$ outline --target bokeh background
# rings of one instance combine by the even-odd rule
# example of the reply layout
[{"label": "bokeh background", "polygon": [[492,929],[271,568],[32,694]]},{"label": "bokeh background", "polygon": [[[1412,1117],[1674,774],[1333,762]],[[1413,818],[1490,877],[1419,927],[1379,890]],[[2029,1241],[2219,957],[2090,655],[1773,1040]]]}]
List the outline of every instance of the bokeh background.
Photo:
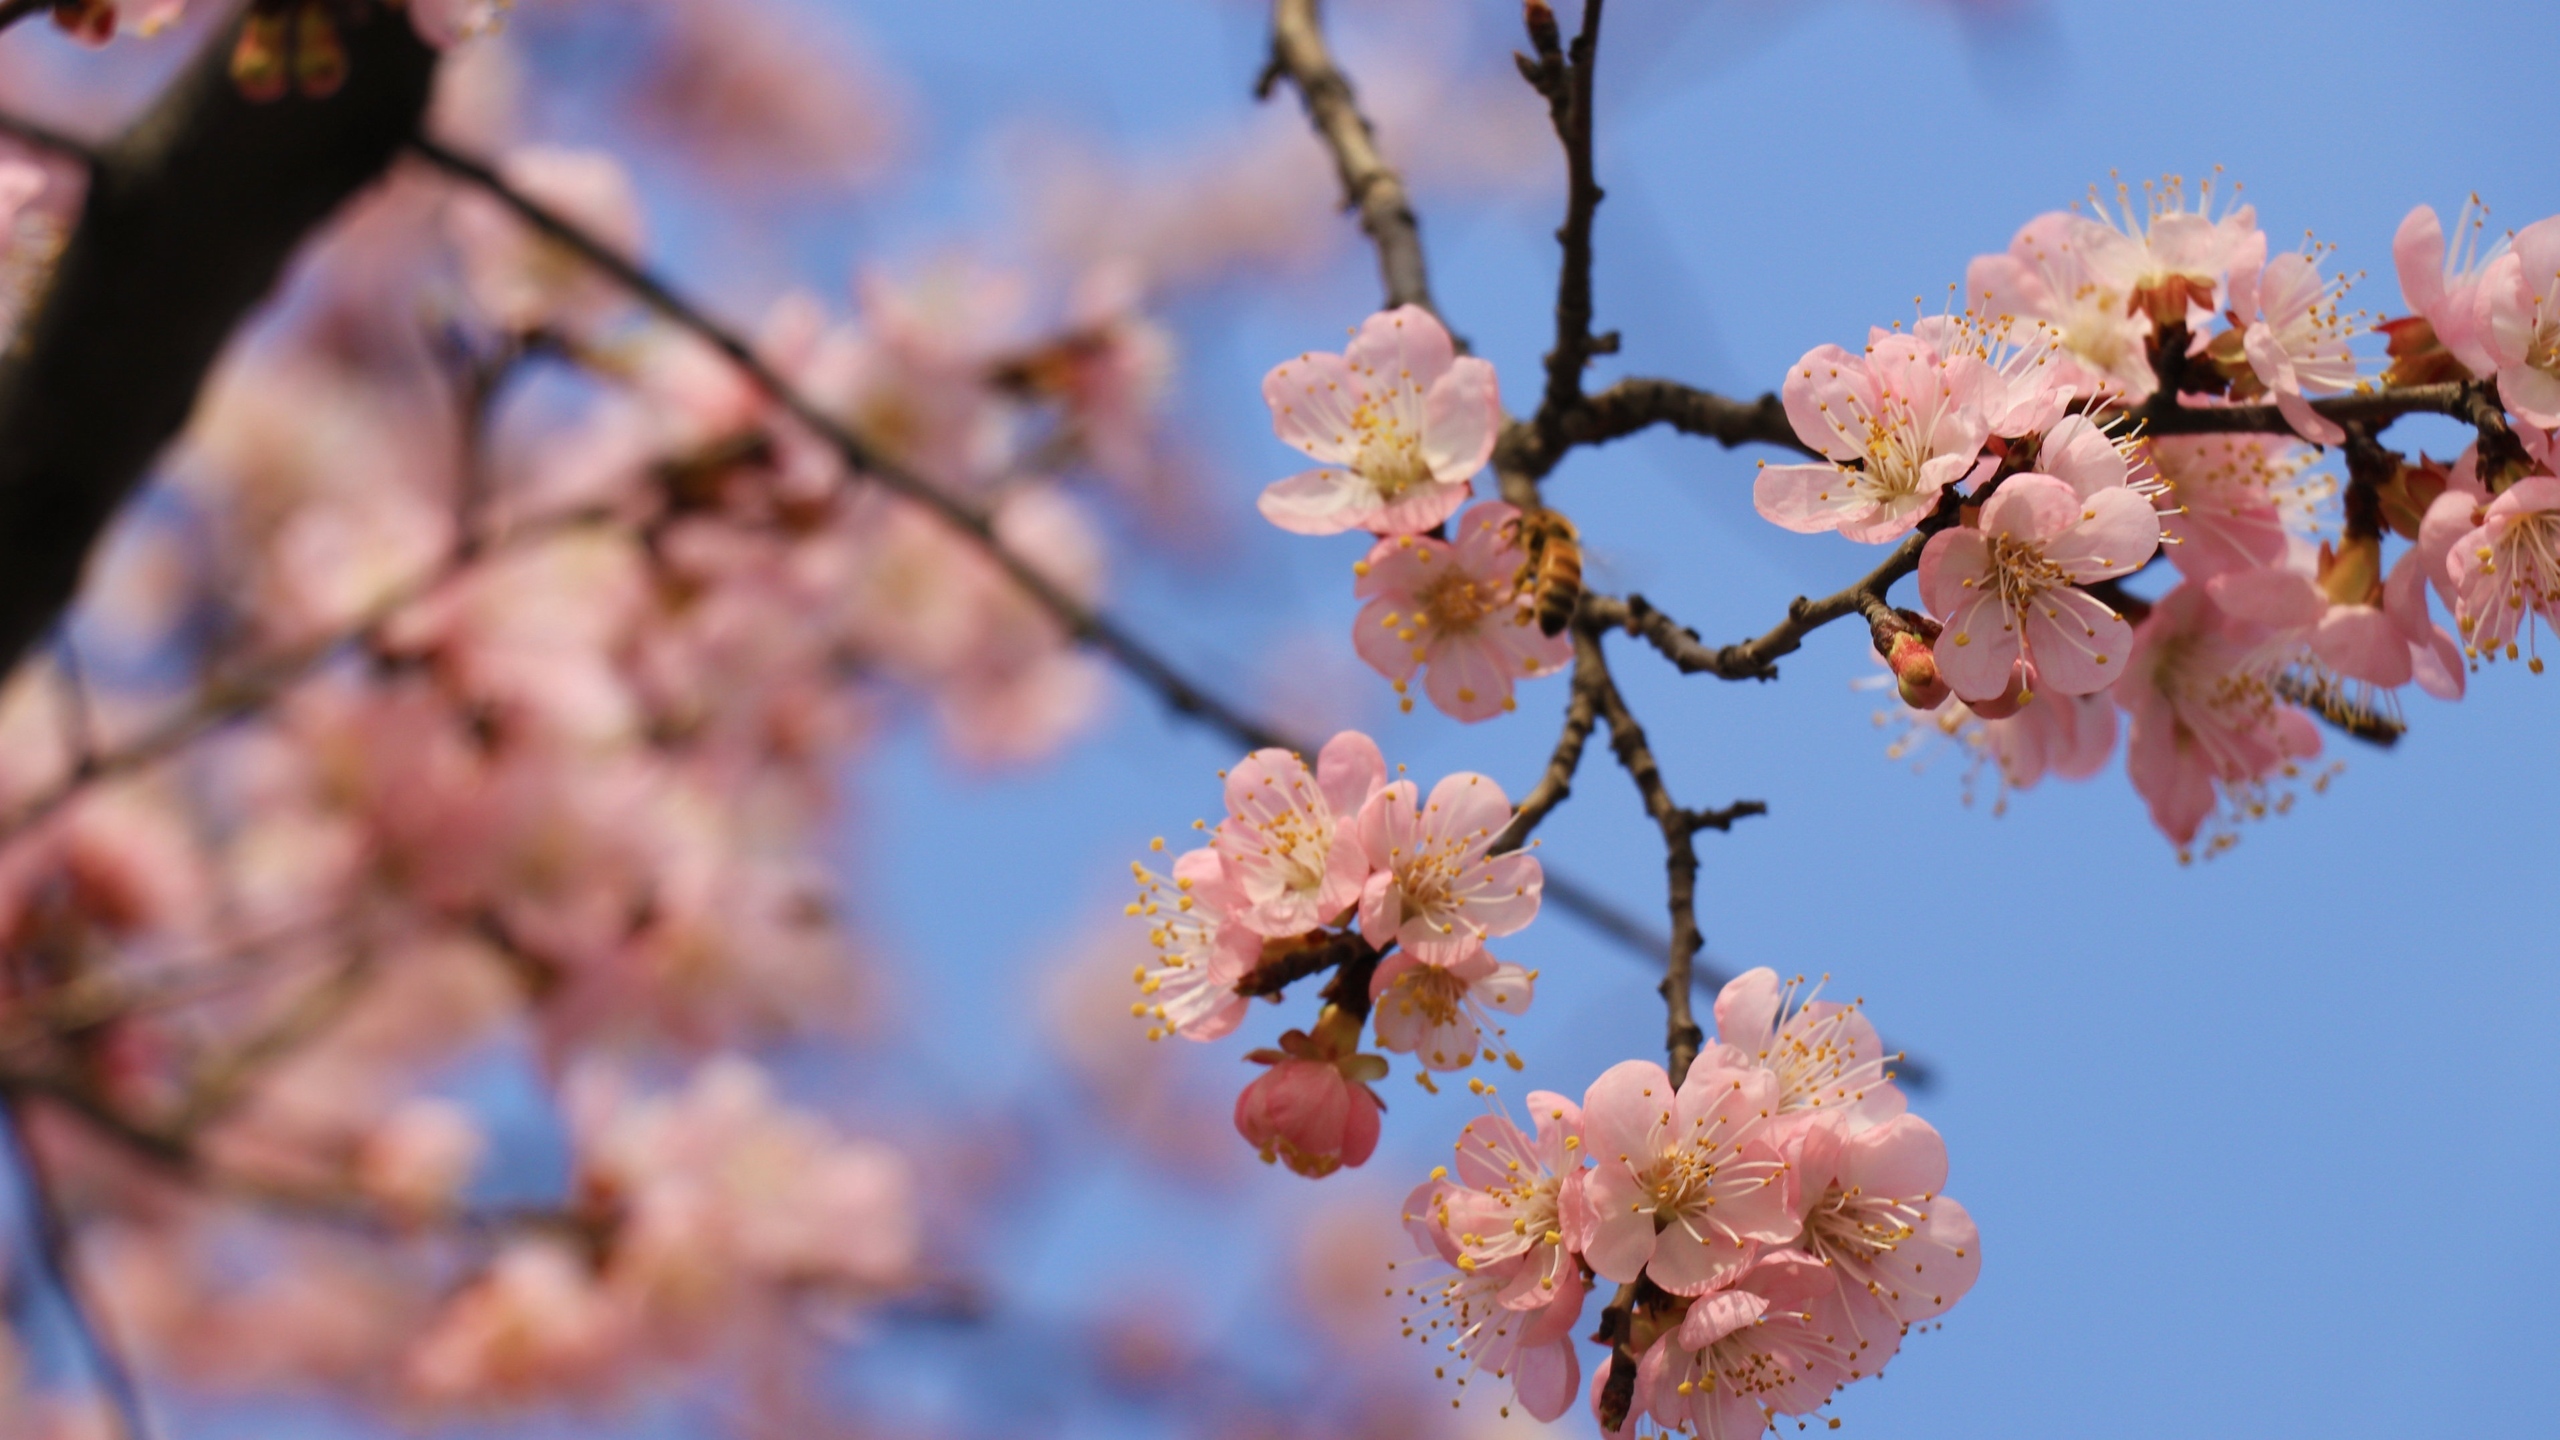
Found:
[{"label": "bokeh background", "polygon": [[[2409,699],[2410,735],[2388,753],[2330,736],[2336,779],[2214,861],[2182,866],[2120,774],[2008,796],[1959,749],[1889,760],[1862,636],[1823,632],[1768,686],[1683,678],[1629,650],[1618,672],[1685,801],[1767,800],[1771,814],[1703,843],[1702,917],[1715,964],[1830,975],[1935,1077],[1915,1104],[1944,1134],[1988,1259],[1974,1294],[1835,1410],[1848,1432],[1903,1437],[2543,1434],[2560,1265],[2538,1226],[2560,1176],[2560,1081],[2548,1060],[2560,956],[2537,876],[2560,830],[2554,679],[2499,666],[2457,707]],[[846,1352],[835,1382],[891,1430],[1091,1437],[1196,1434],[1206,1422],[1145,1399],[1154,1368],[1208,1363],[1242,1406],[1280,1409],[1429,1365],[1376,1302],[1398,1202],[1478,1104],[1391,1079],[1386,1140],[1369,1166],[1316,1184],[1258,1164],[1224,1128],[1245,1045],[1143,1047],[1126,1016],[1126,861],[1213,809],[1230,750],[1123,686],[1097,733],[1033,769],[975,770],[910,725],[848,776],[844,893],[882,959],[877,1034],[790,1057],[801,1090],[932,1117],[934,1133],[987,1154],[975,1317],[891,1316]],[[1625,337],[1598,375],[1657,374],[1757,394],[1806,348],[1939,306],[1969,258],[2098,184],[2224,169],[2279,244],[2307,228],[2365,279],[2352,303],[2397,314],[2388,236],[2410,205],[2484,196],[2505,226],[2560,211],[2546,124],[2548,12],[2523,3],[1617,0],[1601,62],[1599,320]],[[1266,16],[1247,0],[803,0],[882,92],[898,178],[719,207],[633,150],[666,269],[737,315],[795,284],[839,295],[856,263],[915,270],[964,250],[1031,264],[1115,246],[1143,251],[1182,357],[1174,397],[1190,496],[1116,535],[1112,606],[1204,674],[1305,730],[1358,723],[1420,775],[1476,768],[1521,791],[1544,762],[1563,683],[1526,686],[1518,715],[1478,727],[1395,709],[1347,647],[1355,541],[1285,537],[1252,518],[1255,489],[1290,469],[1255,386],[1274,358],[1332,344],[1376,304],[1375,271],[1289,98],[1254,104]],[[1548,333],[1560,170],[1537,100],[1509,74],[1515,9],[1503,0],[1333,0],[1331,20],[1393,158],[1409,163],[1443,309],[1524,404]],[[1751,511],[1752,456],[1660,434],[1574,457],[1549,492],[1584,528],[1596,585],[1641,591],[1714,641],[1759,632],[1795,593],[1833,591],[1873,559],[1840,540],[1781,533]],[[1579,1091],[1610,1062],[1659,1050],[1662,1012],[1642,960],[1551,912],[1504,951],[1543,972],[1536,1009],[1512,1030],[1529,1068],[1504,1088]],[[1661,914],[1660,851],[1629,787],[1596,746],[1571,804],[1545,827],[1545,860],[1649,918]],[[521,0],[528,132],[571,143],[614,139],[576,84],[584,54]],[[498,1192],[546,1186],[546,1119],[496,1063],[471,1093],[500,1124]],[[177,1411],[185,1437],[369,1434],[303,1408],[224,1404]],[[534,1433],[683,1436],[697,1423],[680,1408],[544,1421]],[[1258,1010],[1244,1043],[1267,1043],[1283,1015]]]}]

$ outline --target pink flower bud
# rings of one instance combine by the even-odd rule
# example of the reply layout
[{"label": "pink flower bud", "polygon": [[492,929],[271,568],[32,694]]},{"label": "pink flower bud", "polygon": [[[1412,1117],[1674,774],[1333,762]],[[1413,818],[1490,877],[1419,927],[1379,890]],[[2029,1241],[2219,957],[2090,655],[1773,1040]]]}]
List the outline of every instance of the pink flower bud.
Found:
[{"label": "pink flower bud", "polygon": [[1907,630],[1894,633],[1885,658],[1896,677],[1902,702],[1916,710],[1935,710],[1947,700],[1952,692],[1940,674],[1932,646],[1918,634]]},{"label": "pink flower bud", "polygon": [[1280,1161],[1298,1174],[1317,1179],[1345,1166],[1360,1166],[1371,1156],[1379,1139],[1381,1103],[1365,1082],[1385,1076],[1385,1061],[1356,1051],[1360,1021],[1333,1006],[1326,1006],[1313,1035],[1293,1030],[1282,1037],[1282,1050],[1255,1050],[1247,1058],[1271,1067],[1240,1093],[1235,1110],[1235,1126],[1267,1163]]}]

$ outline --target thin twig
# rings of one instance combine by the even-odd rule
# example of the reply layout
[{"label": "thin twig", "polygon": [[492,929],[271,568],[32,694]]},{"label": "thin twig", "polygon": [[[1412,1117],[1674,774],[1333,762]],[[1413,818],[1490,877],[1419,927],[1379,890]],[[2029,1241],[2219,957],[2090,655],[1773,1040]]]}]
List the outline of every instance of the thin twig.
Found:
[{"label": "thin twig", "polygon": [[80,1283],[70,1230],[52,1195],[28,1127],[26,1105],[13,1097],[6,1106],[11,1158],[21,1178],[28,1223],[35,1239],[34,1254],[71,1318],[94,1369],[94,1379],[114,1409],[124,1440],[148,1440],[152,1434],[134,1378],[114,1340],[106,1317],[93,1304]]},{"label": "thin twig", "polygon": [[1437,315],[1419,235],[1419,222],[1400,174],[1382,158],[1372,126],[1360,110],[1351,84],[1333,60],[1325,39],[1317,0],[1273,0],[1271,57],[1255,90],[1261,99],[1284,77],[1297,89],[1308,117],[1334,159],[1348,208],[1355,208],[1377,253],[1388,309],[1411,303]]},{"label": "thin twig", "polygon": [[1866,616],[1872,623],[1891,612],[1884,599],[1892,584],[1915,570],[1928,535],[1916,532],[1906,538],[1881,565],[1847,589],[1817,600],[1801,596],[1789,604],[1786,618],[1758,638],[1720,647],[1705,646],[1693,631],[1681,626],[1637,594],[1622,600],[1598,594],[1585,595],[1581,615],[1586,624],[1620,628],[1646,641],[1685,674],[1707,673],[1728,680],[1773,680],[1777,677],[1776,660],[1797,650],[1810,632],[1853,613]]},{"label": "thin twig", "polygon": [[[716,348],[798,421],[834,446],[852,469],[918,502],[952,525],[989,556],[1072,637],[1103,652],[1176,713],[1218,731],[1249,748],[1282,748],[1310,754],[1314,750],[1209,693],[1128,631],[1072,598],[999,540],[984,517],[881,456],[777,375],[737,334],[584,230],[506,183],[487,166],[422,137],[413,143],[420,157],[491,194],[537,230],[594,264],[663,316]],[[1629,922],[1618,909],[1594,892],[1557,884],[1551,876],[1547,893],[1560,909],[1607,935],[1618,935]]]},{"label": "thin twig", "polygon": [[181,1137],[190,1137],[234,1110],[249,1094],[264,1069],[310,1042],[347,1012],[366,991],[374,970],[372,949],[358,938],[352,955],[292,1001],[278,1018],[201,1069],[192,1079],[185,1101],[170,1128]]},{"label": "thin twig", "polygon": [[1597,50],[1604,0],[1584,0],[1581,23],[1569,51],[1564,48],[1553,11],[1545,0],[1528,0],[1525,9],[1527,29],[1537,57],[1515,56],[1522,74],[1548,102],[1552,124],[1564,151],[1567,169],[1566,215],[1555,235],[1562,250],[1555,308],[1555,341],[1545,360],[1546,385],[1534,424],[1551,449],[1560,450],[1559,436],[1566,416],[1583,403],[1583,374],[1594,357],[1617,349],[1616,335],[1593,336],[1592,233],[1596,211],[1605,193],[1597,181],[1593,150],[1593,116]]},{"label": "thin twig", "polygon": [[968,538],[1075,640],[1103,652],[1155,692],[1170,708],[1256,748],[1284,744],[1277,732],[1196,685],[1132,631],[1069,594],[1055,580],[997,537],[990,517],[887,457],[785,381],[742,338],[651,273],[509,183],[487,166],[421,135],[412,141],[413,150],[434,165],[490,194],[538,232],[578,254],[668,319],[713,345],[778,406],[836,450],[850,470],[919,505]]},{"label": "thin twig", "polygon": [[[1589,736],[1598,721],[1598,688],[1605,677],[1600,669],[1585,664],[1578,648],[1562,728],[1546,769],[1534,787],[1520,800],[1509,823],[1491,845],[1491,853],[1500,854],[1519,849],[1548,815],[1568,798]],[[1551,877],[1547,893],[1554,894],[1554,882]]]},{"label": "thin twig", "polygon": [[1607,673],[1605,656],[1596,628],[1578,625],[1574,632],[1578,665],[1588,665],[1599,677],[1594,686],[1599,712],[1609,727],[1612,750],[1633,781],[1648,813],[1655,819],[1665,846],[1671,938],[1660,990],[1667,1009],[1666,1044],[1671,1084],[1681,1085],[1704,1037],[1693,1015],[1691,966],[1703,943],[1695,912],[1695,888],[1698,865],[1690,817],[1670,797],[1647,737]]}]

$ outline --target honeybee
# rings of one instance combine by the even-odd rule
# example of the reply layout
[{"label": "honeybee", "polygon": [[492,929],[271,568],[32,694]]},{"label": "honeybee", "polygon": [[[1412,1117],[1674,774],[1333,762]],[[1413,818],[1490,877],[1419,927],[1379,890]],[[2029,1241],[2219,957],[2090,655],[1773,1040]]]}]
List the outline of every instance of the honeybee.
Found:
[{"label": "honeybee", "polygon": [[1582,592],[1582,555],[1576,527],[1560,512],[1544,508],[1521,514],[1506,524],[1506,539],[1522,551],[1524,558],[1514,583],[1515,593],[1533,605],[1540,630],[1548,636],[1560,635],[1570,622]]}]

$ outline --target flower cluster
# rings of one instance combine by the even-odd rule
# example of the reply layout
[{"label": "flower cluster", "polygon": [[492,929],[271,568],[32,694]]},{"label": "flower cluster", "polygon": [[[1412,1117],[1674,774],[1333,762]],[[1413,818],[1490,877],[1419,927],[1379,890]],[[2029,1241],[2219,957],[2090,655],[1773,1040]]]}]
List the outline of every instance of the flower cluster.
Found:
[{"label": "flower cluster", "polygon": [[[1739,1440],[1822,1406],[1844,1384],[1882,1371],[1912,1324],[1938,1316],[1968,1292],[1980,1267],[1978,1238],[1964,1207],[1940,1194],[1948,1164],[1938,1132],[1907,1110],[1875,1031],[1857,1007],[1816,1000],[1762,967],[1730,981],[1716,1003],[1717,1032],[1679,1084],[1650,1061],[1624,1061],[1597,1078],[1579,1103],[1547,1091],[1528,1095],[1529,1130],[1497,1112],[1467,1123],[1455,1159],[1407,1197],[1403,1216],[1421,1251],[1454,1273],[1404,1293],[1434,1310],[1407,1320],[1407,1334],[1445,1346],[1471,1378],[1489,1373],[1541,1420],[1559,1417],[1581,1385],[1573,1332],[1595,1280],[1626,1286],[1602,1325],[1615,1350],[1591,1388],[1604,1428],[1628,1435],[1644,1417],[1667,1432]],[[1635,1362],[1633,1376],[1611,1377],[1620,1356]]]},{"label": "flower cluster", "polygon": [[[1378,538],[1355,568],[1355,595],[1364,603],[1354,624],[1354,646],[1363,659],[1392,682],[1405,710],[1413,708],[1407,687],[1419,671],[1434,706],[1461,721],[1480,721],[1513,710],[1515,682],[1554,673],[1571,657],[1570,640],[1539,628],[1520,541],[1518,510],[1498,501],[1460,510],[1492,452],[1502,421],[1497,379],[1489,361],[1457,355],[1447,329],[1428,311],[1410,305],[1371,316],[1341,354],[1307,353],[1270,370],[1262,386],[1279,437],[1325,465],[1270,485],[1259,500],[1262,514],[1281,529],[1315,536],[1365,530]],[[1443,533],[1457,516],[1454,542]]]},{"label": "flower cluster", "polygon": [[1385,1060],[1358,1048],[1367,1021],[1382,1051],[1412,1055],[1426,1089],[1431,1075],[1516,1056],[1500,1049],[1496,1013],[1519,1015],[1531,1003],[1536,973],[1492,956],[1486,942],[1524,929],[1537,914],[1544,881],[1540,862],[1524,852],[1492,853],[1514,812],[1500,785],[1477,773],[1450,774],[1424,795],[1412,780],[1392,779],[1376,743],[1348,730],[1328,741],[1311,770],[1301,756],[1279,749],[1257,750],[1224,774],[1226,812],[1205,845],[1176,857],[1166,874],[1133,864],[1141,892],[1128,911],[1146,924],[1157,962],[1134,972],[1142,997],[1132,1008],[1154,1038],[1218,1039],[1236,1029],[1253,994],[1277,997],[1290,981],[1333,970],[1317,1023],[1247,1057],[1268,1068],[1238,1096],[1236,1128],[1264,1157],[1311,1177],[1366,1162],[1375,1147],[1381,1103],[1368,1086],[1388,1073]]},{"label": "flower cluster", "polygon": [[[382,189],[306,266],[295,309],[211,376],[184,444],[100,553],[78,611],[0,695],[0,1001],[28,1034],[17,1063],[187,1158],[187,1191],[84,1130],[31,1136],[116,1248],[96,1290],[153,1382],[333,1391],[426,1418],[755,1376],[776,1386],[804,1381],[814,1334],[917,1286],[929,1170],[780,1103],[749,1056],[784,1040],[850,1031],[868,1009],[866,957],[826,855],[845,818],[834,802],[864,744],[909,713],[970,765],[1047,756],[1095,717],[1102,672],[978,542],[865,477],[700,339],[650,319],[574,257],[482,198],[409,174]],[[1164,343],[1128,288],[1095,281],[1042,303],[1025,276],[974,270],[863,278],[854,320],[798,295],[774,305],[758,353],[883,454],[961,497],[1064,593],[1090,602],[1104,582],[1098,508],[1160,471],[1155,413]],[[605,155],[535,147],[503,152],[505,176],[636,258],[648,242],[637,190]],[[445,1093],[511,1067],[564,1110],[575,1167],[566,1194],[525,1193],[520,1141]],[[0,161],[0,289],[49,264],[81,190],[67,166]],[[680,1099],[595,1098],[603,1064],[637,1075],[696,1070]],[[243,1235],[274,1254],[244,1278]]]},{"label": "flower cluster", "polygon": [[[1819,346],[1789,371],[1782,394],[1793,430],[1819,461],[1763,468],[1754,496],[1772,523],[1879,544],[1923,532],[1917,583],[1928,614],[1879,639],[1918,723],[1969,737],[2000,761],[2005,790],[2102,768],[2123,711],[2128,774],[2159,828],[2185,853],[2221,814],[2207,848],[2229,844],[2228,823],[2282,807],[2281,785],[2323,749],[2315,717],[2358,734],[2396,733],[2401,687],[2459,699],[2467,666],[2531,646],[2535,621],[2560,615],[2560,482],[2552,477],[2552,427],[2560,416],[2560,220],[2545,221],[2482,251],[2471,220],[2450,264],[2441,221],[2422,206],[2403,223],[2394,247],[2411,316],[2380,322],[2392,359],[2385,384],[2492,384],[2505,415],[2451,464],[2399,457],[2317,409],[2314,398],[2372,386],[2351,346],[2363,330],[2311,249],[2272,256],[2253,212],[2170,180],[2086,212],[2049,212],[1968,269],[1965,312],[1873,334],[1862,354]],[[2215,433],[2184,418],[2254,401],[2273,404],[2281,430]],[[2347,449],[2351,467],[2337,532],[2319,533],[2336,481],[2309,473],[2318,446]],[[2119,583],[2165,559],[2179,578],[2164,596],[2142,598]],[[2431,588],[2452,612],[2460,643],[2431,616]],[[2386,538],[2409,542],[2387,561]]]},{"label": "flower cluster", "polygon": [[707,1065],[676,1096],[636,1097],[600,1071],[574,1076],[570,1108],[581,1131],[576,1215],[611,1244],[580,1246],[569,1236],[531,1236],[511,1240],[482,1277],[444,1302],[407,1358],[407,1384],[421,1399],[449,1403],[596,1391],[647,1366],[653,1354],[679,1357],[771,1337],[790,1306],[847,1302],[911,1286],[921,1243],[913,1177],[905,1157],[883,1146],[840,1137],[816,1117],[781,1105],[762,1070],[730,1058]]}]

